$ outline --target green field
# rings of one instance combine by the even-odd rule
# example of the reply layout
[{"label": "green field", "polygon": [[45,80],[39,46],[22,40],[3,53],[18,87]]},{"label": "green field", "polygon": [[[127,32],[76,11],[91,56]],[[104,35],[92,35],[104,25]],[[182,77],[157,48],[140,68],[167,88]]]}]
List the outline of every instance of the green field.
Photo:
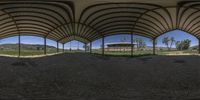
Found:
[{"label": "green field", "polygon": [[[107,56],[131,56],[131,52],[129,51],[122,52],[116,51],[106,51],[103,53]],[[152,55],[153,54],[152,51],[148,50],[149,51],[135,51],[133,52],[133,56],[137,56],[146,55]],[[100,50],[93,50],[92,53],[97,54],[102,54],[102,51]]]},{"label": "green field", "polygon": [[[21,56],[33,56],[40,55],[44,55],[44,51],[42,50],[22,50],[21,52]],[[14,56],[18,56],[19,54],[18,50],[0,50],[0,54],[3,55],[9,55]],[[47,54],[51,54],[56,53],[56,51],[47,51]]]},{"label": "green field", "polygon": [[[171,51],[163,50],[158,50],[160,51],[156,51],[156,55],[194,55],[198,54],[198,51],[196,50],[189,50],[179,51],[175,50]],[[105,51],[105,55],[111,56],[109,55],[118,56],[131,56],[131,52],[130,51],[128,52],[118,52],[114,51],[116,52],[111,52]],[[153,51],[151,50],[147,50],[145,51],[135,51],[133,52],[133,56],[148,55],[152,55],[153,53]],[[100,50],[93,50],[93,53],[98,54],[102,54],[102,51]]]},{"label": "green field", "polygon": [[[156,51],[156,55],[193,55],[198,54],[198,51],[196,50],[192,50],[178,51],[174,50],[174,51],[159,50],[161,51]],[[44,50],[22,50],[21,52],[21,56],[29,56],[44,55]],[[111,52],[105,51],[105,55],[110,56],[131,56],[131,52],[130,51],[122,52]],[[0,55],[5,55],[18,56],[18,50],[0,50]],[[154,53],[150,50],[146,51],[135,51],[133,52],[133,56],[149,55],[151,55]],[[75,50],[69,51],[71,50],[66,50],[63,52],[68,53],[75,53],[86,52],[83,50]],[[101,55],[102,53],[102,51],[100,50],[93,50],[92,52],[93,54],[97,54]],[[47,50],[47,54],[55,54],[58,52],[55,50]],[[59,50],[59,52],[62,52],[62,50]],[[87,53],[89,53],[88,51]]]},{"label": "green field", "polygon": [[[21,50],[21,56],[31,56],[44,55],[44,50]],[[18,50],[0,50],[0,55],[7,55],[14,56],[18,56],[19,54]],[[73,53],[82,52],[86,52],[84,51],[78,50],[74,50],[70,51],[68,50],[63,51],[66,53]],[[56,54],[57,53],[57,49],[54,50],[50,49],[52,50],[47,50],[47,52],[45,53],[50,54]],[[60,49],[59,52],[60,53],[64,50]]]},{"label": "green field", "polygon": [[179,51],[175,50],[171,51],[165,51],[167,50],[163,51],[157,51],[156,54],[159,55],[193,55],[198,54],[198,51],[196,50],[187,50]]}]

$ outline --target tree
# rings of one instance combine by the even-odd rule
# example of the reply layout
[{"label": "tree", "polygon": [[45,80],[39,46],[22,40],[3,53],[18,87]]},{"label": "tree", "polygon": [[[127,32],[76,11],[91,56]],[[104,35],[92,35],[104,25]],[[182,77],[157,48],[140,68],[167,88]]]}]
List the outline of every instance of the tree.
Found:
[{"label": "tree", "polygon": [[138,41],[139,43],[139,38],[135,38],[134,37],[133,42],[136,43],[137,49],[139,48],[139,44]]},{"label": "tree", "polygon": [[126,42],[127,40],[128,39],[124,36],[125,37],[121,38],[121,42]]},{"label": "tree", "polygon": [[181,41],[178,41],[177,40],[176,45],[177,50],[182,50]]},{"label": "tree", "polygon": [[189,49],[191,42],[191,40],[187,39],[182,41],[178,41],[176,42],[176,46],[177,50],[185,50]]},{"label": "tree", "polygon": [[172,47],[172,45],[176,42],[174,38],[175,37],[171,37],[170,40],[171,42],[170,47],[170,51]]},{"label": "tree", "polygon": [[137,49],[143,48],[146,47],[146,44],[143,39],[139,38],[135,38],[134,37],[133,42],[136,43]]},{"label": "tree", "polygon": [[90,46],[89,45],[83,45],[83,48],[87,50],[88,52],[90,48]]},{"label": "tree", "polygon": [[169,45],[170,40],[169,37],[165,37],[162,39],[162,43],[166,45],[168,49],[169,50],[170,50]]},{"label": "tree", "polygon": [[139,48],[143,48],[147,45],[146,44],[143,39],[139,39],[138,42],[139,47],[138,45]]},{"label": "tree", "polygon": [[162,41],[162,43],[166,45],[169,51],[171,50],[172,46],[176,41],[175,41],[174,37],[168,38],[170,37],[164,37]]}]

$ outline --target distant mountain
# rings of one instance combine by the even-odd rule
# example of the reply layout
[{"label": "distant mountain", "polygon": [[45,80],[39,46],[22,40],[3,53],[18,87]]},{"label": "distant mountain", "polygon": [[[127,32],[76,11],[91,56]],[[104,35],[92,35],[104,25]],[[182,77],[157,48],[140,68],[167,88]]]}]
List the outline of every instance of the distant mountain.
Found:
[{"label": "distant mountain", "polygon": [[[28,50],[44,50],[44,45],[34,44],[21,44],[21,49]],[[0,50],[17,50],[18,48],[18,44],[1,44],[0,46]],[[47,44],[47,48],[48,50],[52,49],[56,49],[56,47],[52,46],[48,46]]]},{"label": "distant mountain", "polygon": [[197,50],[199,48],[198,45],[194,45],[196,46],[191,46],[190,49],[195,50],[196,49]]}]

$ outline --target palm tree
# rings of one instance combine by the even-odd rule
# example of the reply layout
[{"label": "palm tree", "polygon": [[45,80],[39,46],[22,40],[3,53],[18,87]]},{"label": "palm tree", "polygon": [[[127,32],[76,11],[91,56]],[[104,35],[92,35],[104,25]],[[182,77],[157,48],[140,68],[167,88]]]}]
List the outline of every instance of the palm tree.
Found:
[{"label": "palm tree", "polygon": [[144,48],[146,44],[145,43],[143,39],[139,39],[139,43],[138,41],[139,45],[139,48]]},{"label": "palm tree", "polygon": [[170,40],[169,37],[165,37],[162,39],[162,43],[166,45],[168,49],[169,50],[170,50],[169,45]]},{"label": "palm tree", "polygon": [[137,51],[139,47],[139,38],[135,38],[135,40],[137,47]]},{"label": "palm tree", "polygon": [[171,50],[173,43],[177,42],[176,41],[173,36],[172,38],[171,36],[170,40],[171,42],[170,46],[170,50]]},{"label": "palm tree", "polygon": [[124,38],[121,38],[121,42],[126,42],[127,38],[126,40],[126,37],[122,37]]},{"label": "palm tree", "polygon": [[70,52],[72,50],[71,45],[71,40],[70,43]]}]

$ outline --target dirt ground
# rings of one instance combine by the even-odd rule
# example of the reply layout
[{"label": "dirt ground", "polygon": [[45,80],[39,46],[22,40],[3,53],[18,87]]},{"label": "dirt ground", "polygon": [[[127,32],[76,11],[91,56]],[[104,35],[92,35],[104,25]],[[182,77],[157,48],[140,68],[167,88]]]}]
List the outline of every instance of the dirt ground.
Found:
[{"label": "dirt ground", "polygon": [[25,58],[17,59],[19,58],[0,57],[0,100],[200,100],[200,56],[150,56],[133,58],[123,57],[107,57],[94,55],[84,54],[78,53],[80,54],[61,54],[47,57],[35,58]]}]

